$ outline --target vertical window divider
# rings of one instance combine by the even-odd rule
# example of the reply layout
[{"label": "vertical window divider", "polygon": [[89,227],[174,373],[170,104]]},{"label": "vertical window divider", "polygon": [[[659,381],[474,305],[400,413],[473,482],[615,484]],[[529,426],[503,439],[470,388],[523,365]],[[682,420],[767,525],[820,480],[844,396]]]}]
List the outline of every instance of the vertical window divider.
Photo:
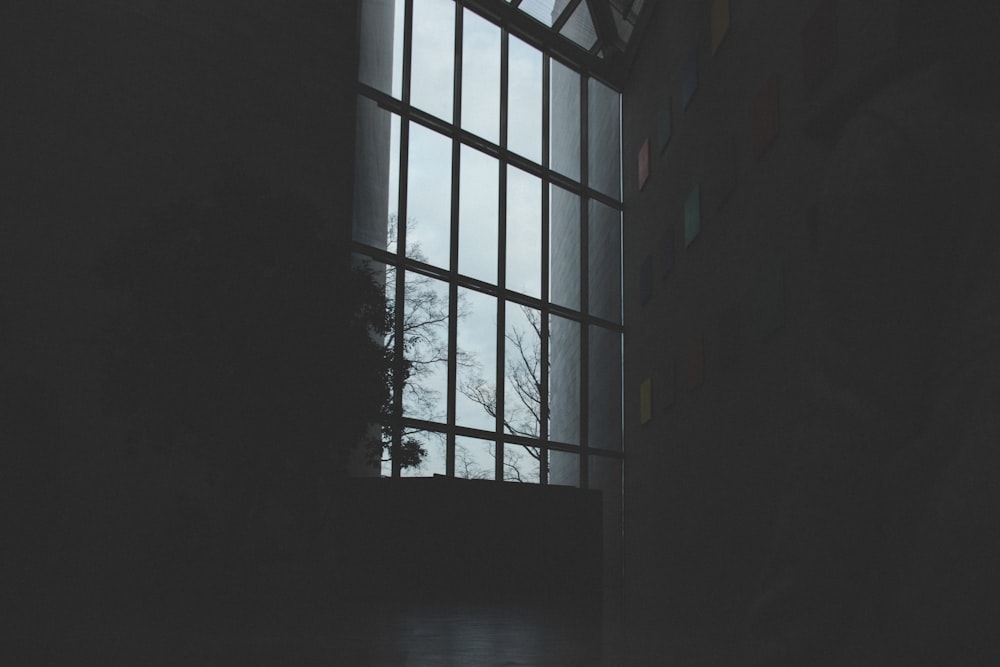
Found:
[{"label": "vertical window divider", "polygon": [[[455,11],[454,36],[453,121],[456,132],[452,134],[449,264],[451,275],[457,275],[458,268],[459,207],[461,146],[457,131],[461,126],[462,79],[463,9],[462,4],[457,1],[454,5]],[[458,283],[454,280],[449,280],[448,352],[447,357],[447,388],[446,477],[455,477],[455,458],[456,448],[455,437],[457,386],[457,357],[459,302]]]},{"label": "vertical window divider", "polygon": [[507,162],[501,157],[505,154],[508,139],[509,71],[509,33],[506,27],[501,27],[500,113],[500,136],[501,158],[498,162],[499,173],[498,186],[498,253],[497,280],[498,290],[497,309],[497,342],[496,367],[495,480],[503,481],[505,405],[505,348],[506,308],[507,200]]},{"label": "vertical window divider", "polygon": [[[589,336],[589,324],[590,320],[589,299],[589,197],[585,196],[581,198],[580,216],[581,232],[581,251],[580,259],[581,311],[584,316],[581,323],[580,372],[580,413],[581,417],[580,432],[580,443],[581,449],[579,467],[580,477],[579,484],[582,489],[589,488]],[[580,164],[581,183],[585,188],[589,186],[589,77],[580,76],[580,103],[581,137]]]},{"label": "vertical window divider", "polygon": [[412,57],[413,21],[413,0],[404,0],[404,22],[402,56],[402,84],[401,89],[402,101],[407,108],[410,102]]},{"label": "vertical window divider", "polygon": [[[393,418],[392,441],[390,447],[391,476],[397,478],[401,476],[401,463],[403,427],[402,423],[405,386],[404,314],[405,308],[405,270],[403,264],[397,261],[395,268],[394,319]],[[400,121],[400,153],[398,163],[398,207],[396,225],[396,259],[405,255],[408,187],[409,141],[409,117],[402,117]],[[408,105],[410,94],[410,74],[411,68],[413,0],[404,0],[403,54],[402,61],[402,94],[404,105]]]},{"label": "vertical window divider", "polygon": [[[544,445],[548,442],[549,386],[549,307],[550,291],[549,287],[550,275],[550,181],[546,176],[542,179],[541,194],[541,293],[542,309],[540,316],[540,363],[539,394],[540,398],[539,415],[539,435],[542,445],[539,449],[539,484],[548,485],[548,450]],[[550,134],[551,130],[550,97],[550,56],[543,52],[542,85],[542,164],[547,174],[550,164]]]}]

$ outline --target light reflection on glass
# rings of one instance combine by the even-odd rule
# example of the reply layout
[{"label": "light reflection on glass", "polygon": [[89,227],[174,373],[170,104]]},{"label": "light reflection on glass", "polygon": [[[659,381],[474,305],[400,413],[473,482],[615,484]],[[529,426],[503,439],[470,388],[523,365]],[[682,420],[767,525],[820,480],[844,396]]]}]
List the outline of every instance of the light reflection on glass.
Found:
[{"label": "light reflection on glass", "polygon": [[493,431],[496,427],[496,323],[497,309],[495,297],[459,287],[459,319],[457,325],[457,346],[458,354],[456,366],[457,383],[456,406],[456,425]]},{"label": "light reflection on glass", "polygon": [[549,374],[549,436],[551,440],[572,445],[580,445],[580,402],[581,392],[580,379],[581,339],[580,324],[575,321],[552,315],[550,319]]},{"label": "light reflection on glass", "polygon": [[550,165],[552,169],[579,182],[580,176],[581,119],[580,114],[580,74],[550,58]]},{"label": "light reflection on glass", "polygon": [[451,0],[413,0],[413,29],[411,63],[411,104],[448,122],[452,119],[453,96],[455,3]]},{"label": "light reflection on glass", "polygon": [[508,148],[513,151],[536,162],[541,162],[542,114],[542,52],[511,35],[509,43],[508,118]]},{"label": "light reflection on glass", "polygon": [[501,35],[499,27],[470,11],[465,9],[463,23],[462,121],[463,128],[494,143],[499,143],[500,109],[500,77]]},{"label": "light reflection on glass", "polygon": [[589,304],[590,314],[618,323],[621,321],[621,216],[620,212],[594,200],[590,200],[588,215],[588,262]]},{"label": "light reflection on glass", "polygon": [[550,188],[550,234],[549,297],[551,302],[575,310],[580,310],[580,273],[581,213],[579,196],[552,184]]},{"label": "light reflection on glass", "polygon": [[409,139],[408,192],[406,256],[444,268],[449,265],[452,140],[411,121]]},{"label": "light reflection on glass", "polygon": [[620,162],[620,95],[595,79],[590,79],[588,83],[588,157],[589,185],[600,192],[617,200],[620,196],[621,167]]},{"label": "light reflection on glass", "polygon": [[467,146],[462,145],[460,160],[459,233],[459,273],[491,283],[497,284],[498,245],[499,161]]},{"label": "light reflection on glass", "polygon": [[506,284],[508,288],[535,297],[540,297],[541,271],[541,183],[539,178],[508,165],[507,174],[507,239]]}]

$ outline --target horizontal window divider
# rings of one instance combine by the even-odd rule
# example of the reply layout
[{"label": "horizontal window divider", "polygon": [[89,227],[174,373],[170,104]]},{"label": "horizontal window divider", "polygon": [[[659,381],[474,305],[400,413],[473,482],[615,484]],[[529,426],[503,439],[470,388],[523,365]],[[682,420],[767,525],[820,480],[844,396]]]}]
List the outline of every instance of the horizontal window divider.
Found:
[{"label": "horizontal window divider", "polygon": [[351,252],[367,256],[374,261],[387,264],[397,264],[399,257],[395,254],[385,249],[381,249],[356,240],[351,240]]},{"label": "horizontal window divider", "polygon": [[405,428],[423,431],[429,431],[443,434],[447,434],[449,430],[448,424],[424,420],[412,417],[403,416],[401,420],[401,425]]},{"label": "horizontal window divider", "polygon": [[[623,453],[619,451],[596,448],[588,448],[584,451],[580,446],[558,441],[543,441],[543,439],[504,433],[501,439],[504,443],[523,446],[540,448],[576,454],[583,454],[615,459],[624,459]],[[447,424],[408,417],[403,417],[401,421],[403,428],[447,434],[450,430],[457,436],[468,437],[493,442],[497,441],[497,435],[495,431],[457,425],[449,429]]]},{"label": "horizontal window divider", "polygon": [[620,460],[624,460],[624,452],[617,450],[610,450],[599,448],[590,447],[586,449],[586,455],[591,456],[598,456],[603,458]]},{"label": "horizontal window divider", "polygon": [[378,106],[449,137],[457,136],[460,142],[504,162],[580,196],[597,201],[612,209],[622,212],[624,208],[623,203],[597,190],[591,188],[556,171],[544,167],[535,162],[516,153],[503,148],[496,144],[414,107],[410,107],[381,91],[359,82],[358,85],[360,93],[376,102]]},{"label": "horizontal window divider", "polygon": [[624,333],[624,328],[622,324],[594,316],[588,316],[585,321],[591,325],[596,325],[620,333]]},{"label": "horizontal window divider", "polygon": [[500,288],[496,285],[459,274],[409,258],[401,257],[397,254],[365,244],[359,241],[352,241],[351,248],[353,252],[370,257],[374,261],[400,267],[407,271],[415,272],[433,278],[449,282],[454,282],[459,286],[548,313],[589,325],[596,325],[622,334],[624,329],[622,324],[577,311],[570,308],[551,303],[547,305],[539,298]]}]

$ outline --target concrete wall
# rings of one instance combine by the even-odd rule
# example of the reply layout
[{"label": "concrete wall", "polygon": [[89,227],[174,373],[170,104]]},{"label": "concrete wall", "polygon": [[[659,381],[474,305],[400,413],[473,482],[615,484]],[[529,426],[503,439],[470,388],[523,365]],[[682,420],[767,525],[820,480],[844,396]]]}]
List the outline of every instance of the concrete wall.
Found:
[{"label": "concrete wall", "polygon": [[115,237],[158,206],[209,186],[222,165],[229,163],[266,179],[278,190],[293,190],[308,196],[329,219],[331,233],[348,238],[354,152],[355,7],[352,2],[123,2],[91,1],[21,3],[5,9],[4,67],[8,94],[0,112],[0,122],[7,130],[0,172],[4,186],[0,202],[0,369],[14,396],[35,396],[27,407],[4,404],[5,431],[23,432],[9,448],[12,472],[23,480],[15,505],[23,510],[25,523],[42,532],[34,538],[67,577],[50,586],[85,589],[92,598],[100,598],[103,585],[87,572],[129,557],[121,537],[147,529],[170,470],[164,457],[132,450],[101,409],[102,352],[98,336],[115,298],[101,289],[93,267]]},{"label": "concrete wall", "polygon": [[[738,632],[767,552],[800,406],[800,368],[809,353],[812,277],[811,220],[821,190],[830,149],[805,135],[814,117],[897,49],[895,2],[835,1],[833,68],[812,88],[807,87],[807,49],[815,45],[806,28],[822,3],[777,0],[732,2],[728,33],[713,53],[710,1],[659,2],[623,96],[626,488],[625,496],[626,620],[628,648],[639,665],[654,656],[659,664],[716,664]],[[755,104],[771,77],[777,82],[778,133],[761,153],[755,145]],[[685,247],[685,202],[693,188],[700,187],[700,233]],[[698,86],[687,110],[682,105],[684,67],[693,51],[697,57]],[[658,147],[658,116],[669,100],[672,136],[664,151]],[[640,414],[640,385],[648,379],[652,392],[650,420]],[[649,140],[649,180],[639,189],[639,153]]]},{"label": "concrete wall", "polygon": [[332,556],[343,579],[338,587],[346,596],[357,596],[362,606],[375,600],[420,601],[456,600],[480,603],[487,601],[532,602],[566,608],[585,606],[589,613],[595,611],[601,599],[601,496],[597,492],[563,487],[437,478],[353,480],[343,502],[337,505],[330,522],[338,541]]}]

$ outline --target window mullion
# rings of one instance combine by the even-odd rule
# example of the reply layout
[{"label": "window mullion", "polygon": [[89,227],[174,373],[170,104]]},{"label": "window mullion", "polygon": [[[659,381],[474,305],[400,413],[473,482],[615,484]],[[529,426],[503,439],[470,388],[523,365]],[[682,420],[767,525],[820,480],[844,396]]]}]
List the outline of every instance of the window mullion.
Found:
[{"label": "window mullion", "polygon": [[503,481],[505,394],[505,349],[506,303],[507,207],[507,164],[504,158],[506,151],[508,138],[509,76],[509,31],[504,27],[501,31],[500,114],[500,139],[501,155],[498,165],[499,170],[498,207],[498,237],[497,241],[498,261],[498,293],[500,297],[497,301],[496,372],[496,413],[495,480]]},{"label": "window mullion", "polygon": [[[403,334],[405,303],[405,269],[398,262],[395,266],[394,305],[393,415],[392,440],[390,450],[391,477],[401,477],[401,463],[403,400],[405,389],[405,354]],[[405,255],[408,176],[409,144],[409,121],[404,116],[400,123],[400,138],[398,207],[396,225],[397,258]],[[413,0],[404,0],[403,56],[402,61],[402,97],[405,106],[409,103],[410,88]]]},{"label": "window mullion", "polygon": [[401,92],[404,105],[409,106],[410,101],[411,83],[412,55],[413,25],[413,0],[405,0],[404,5],[404,22],[402,56],[402,88]]},{"label": "window mullion", "polygon": [[[448,430],[446,436],[446,477],[455,477],[455,436],[457,389],[457,354],[459,302],[458,283],[454,280],[449,280],[449,302],[447,376],[447,420]],[[458,273],[460,167],[461,145],[456,134],[452,138],[450,221],[449,263],[451,277]],[[453,103],[453,120],[456,128],[461,126],[463,16],[462,7],[459,3],[455,3]]]},{"label": "window mullion", "polygon": [[[548,178],[543,178],[541,188],[541,293],[542,309],[540,315],[540,361],[539,394],[540,398],[538,435],[542,443],[546,443],[548,439],[549,381],[548,361],[549,357],[549,310],[548,305],[550,297],[549,283],[550,279],[550,184]],[[546,173],[550,171],[550,153],[550,110],[551,106],[550,61],[548,54],[543,54],[542,85],[542,163]],[[539,451],[539,483],[545,486],[548,482],[548,450],[543,446]]]},{"label": "window mullion", "polygon": [[[579,486],[584,489],[589,487],[589,462],[588,457],[589,435],[589,250],[589,197],[582,197],[580,209],[580,236],[581,240],[580,255],[580,287],[581,311],[584,316],[581,326],[580,347],[580,437]],[[580,166],[581,182],[586,187],[589,182],[588,156],[589,152],[589,117],[588,78],[580,76],[580,115],[581,135]]]}]

